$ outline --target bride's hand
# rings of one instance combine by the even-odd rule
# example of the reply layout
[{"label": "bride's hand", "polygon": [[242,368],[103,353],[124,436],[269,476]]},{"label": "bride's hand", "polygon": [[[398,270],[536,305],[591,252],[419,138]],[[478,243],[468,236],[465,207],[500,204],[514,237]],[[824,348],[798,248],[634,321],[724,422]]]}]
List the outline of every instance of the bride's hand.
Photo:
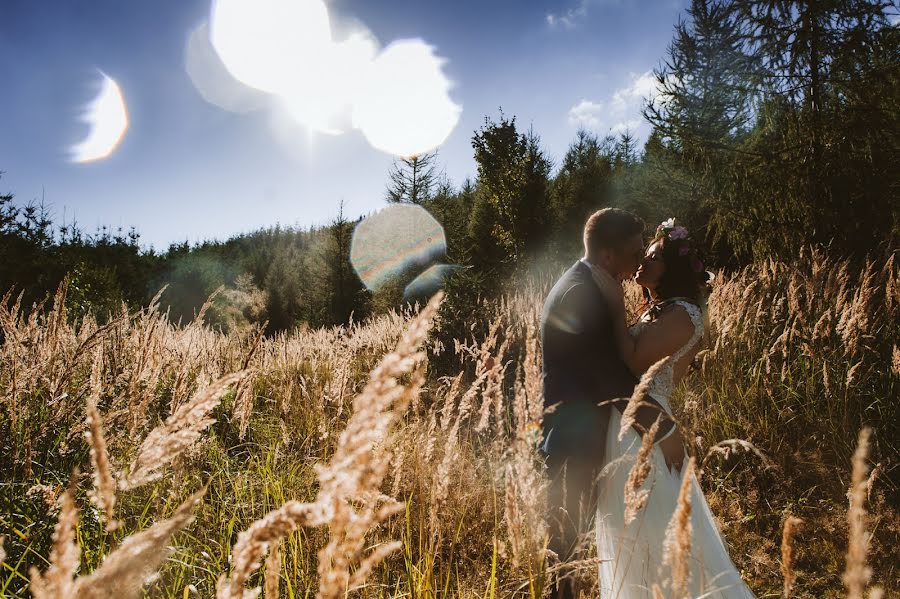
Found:
[{"label": "bride's hand", "polygon": [[658,443],[663,455],[665,462],[670,470],[675,469],[680,472],[685,458],[684,441],[680,432],[677,428],[673,433]]}]

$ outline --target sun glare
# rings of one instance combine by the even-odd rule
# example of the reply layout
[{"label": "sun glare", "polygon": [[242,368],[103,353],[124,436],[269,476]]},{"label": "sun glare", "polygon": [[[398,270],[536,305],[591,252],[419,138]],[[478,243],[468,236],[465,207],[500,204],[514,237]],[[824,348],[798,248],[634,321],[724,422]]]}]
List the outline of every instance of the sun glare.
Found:
[{"label": "sun glare", "polygon": [[225,66],[234,77],[245,84],[267,92],[277,94],[283,91],[286,81],[295,78],[306,79],[315,73],[320,49],[331,43],[330,23],[327,9],[323,0],[213,0],[210,21],[210,40]]},{"label": "sun glare", "polygon": [[270,95],[257,89],[248,86],[234,78],[224,65],[210,42],[208,24],[204,22],[190,32],[185,49],[185,69],[196,89],[206,101],[231,112],[242,113],[261,109],[270,105]]},{"label": "sun glare", "polygon": [[125,102],[120,88],[116,82],[104,73],[100,72],[102,77],[100,93],[87,105],[81,119],[90,125],[90,131],[84,140],[70,147],[71,161],[77,163],[86,163],[106,158],[114,151],[121,141],[128,127],[128,117]]},{"label": "sun glare", "polygon": [[350,126],[348,114],[360,92],[360,86],[378,49],[377,42],[369,35],[359,32],[353,34],[344,41],[323,46],[316,61],[305,76],[288,77],[278,95],[283,106],[291,118],[315,131],[333,134],[345,132]]},{"label": "sun glare", "polygon": [[[205,66],[209,73],[198,72],[196,59],[191,77],[205,98],[218,105],[233,103],[230,95],[221,102],[222,93],[209,93],[209,82],[221,79],[214,71],[222,67],[241,84],[271,94],[277,106],[294,121],[314,132],[336,135],[353,128],[359,129],[374,148],[394,155],[408,156],[432,150],[443,142],[457,124],[461,109],[448,95],[451,83],[442,72],[443,59],[436,56],[432,47],[419,40],[399,40],[379,52],[379,43],[369,31],[357,24],[340,40],[334,38],[328,6],[321,0],[212,0],[209,25],[209,42],[222,63]],[[204,49],[193,48],[195,60]]]},{"label": "sun glare", "polygon": [[432,47],[419,40],[401,40],[393,43],[382,51],[374,61],[357,100],[354,104],[353,123],[376,149],[402,156],[412,156],[430,151],[445,141],[458,122],[461,108],[452,101],[448,93],[451,84],[440,69],[444,61],[435,55]]}]

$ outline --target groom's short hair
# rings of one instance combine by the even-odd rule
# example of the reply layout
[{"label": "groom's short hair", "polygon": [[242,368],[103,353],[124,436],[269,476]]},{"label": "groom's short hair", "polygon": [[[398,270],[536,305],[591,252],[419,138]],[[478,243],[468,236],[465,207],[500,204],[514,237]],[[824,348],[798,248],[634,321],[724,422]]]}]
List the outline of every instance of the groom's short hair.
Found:
[{"label": "groom's short hair", "polygon": [[643,233],[644,227],[644,221],[633,213],[617,208],[604,208],[591,214],[585,225],[583,237],[586,256],[590,256],[602,249],[619,249],[634,235]]}]

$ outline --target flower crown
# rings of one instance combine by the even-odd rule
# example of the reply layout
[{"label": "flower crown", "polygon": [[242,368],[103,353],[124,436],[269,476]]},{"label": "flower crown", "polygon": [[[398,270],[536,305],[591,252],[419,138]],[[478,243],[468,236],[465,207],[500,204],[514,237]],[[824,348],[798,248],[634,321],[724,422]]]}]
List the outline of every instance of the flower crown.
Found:
[{"label": "flower crown", "polygon": [[676,246],[678,255],[683,257],[688,255],[692,270],[698,274],[704,272],[704,264],[697,255],[697,253],[693,246],[693,240],[691,239],[687,228],[681,225],[676,225],[674,217],[661,223],[657,228],[653,241],[655,242],[663,239]]}]

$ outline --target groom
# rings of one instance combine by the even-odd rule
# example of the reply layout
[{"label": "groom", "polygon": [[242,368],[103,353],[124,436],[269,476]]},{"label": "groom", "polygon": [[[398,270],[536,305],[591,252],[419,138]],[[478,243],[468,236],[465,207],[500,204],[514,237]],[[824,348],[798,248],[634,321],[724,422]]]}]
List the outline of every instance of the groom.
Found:
[{"label": "groom", "polygon": [[[644,251],[642,220],[628,211],[606,208],[591,214],[584,227],[584,256],[563,274],[546,297],[541,318],[542,369],[544,404],[542,452],[545,456],[550,483],[548,494],[550,547],[563,562],[572,559],[578,548],[579,536],[590,530],[596,502],[596,478],[603,464],[609,413],[613,403],[621,410],[634,389],[637,380],[620,357],[614,336],[611,312],[595,280],[592,269],[601,269],[619,281],[631,278],[639,267]],[[550,597],[565,599],[576,596],[570,579],[557,581]],[[635,428],[640,433],[650,428],[658,412],[639,409]],[[673,424],[666,422],[657,438],[661,438]]]}]

